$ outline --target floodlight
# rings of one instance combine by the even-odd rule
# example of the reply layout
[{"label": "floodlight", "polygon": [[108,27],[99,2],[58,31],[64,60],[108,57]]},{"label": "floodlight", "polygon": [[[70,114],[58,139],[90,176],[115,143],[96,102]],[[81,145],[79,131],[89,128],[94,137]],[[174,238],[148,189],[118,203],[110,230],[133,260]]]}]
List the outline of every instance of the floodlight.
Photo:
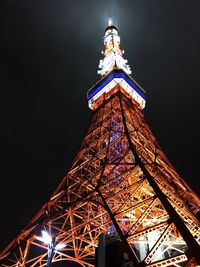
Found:
[{"label": "floodlight", "polygon": [[52,242],[52,237],[48,234],[49,233],[43,230],[41,231],[42,235],[42,238],[44,243],[49,244]]}]

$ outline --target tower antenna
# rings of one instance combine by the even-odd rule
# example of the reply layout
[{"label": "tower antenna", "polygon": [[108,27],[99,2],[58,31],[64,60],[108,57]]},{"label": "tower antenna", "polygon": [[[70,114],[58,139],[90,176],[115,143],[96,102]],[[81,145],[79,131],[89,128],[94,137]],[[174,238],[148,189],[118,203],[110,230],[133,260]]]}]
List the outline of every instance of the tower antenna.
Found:
[{"label": "tower antenna", "polygon": [[108,26],[113,26],[113,22],[112,17],[109,17],[108,22]]}]

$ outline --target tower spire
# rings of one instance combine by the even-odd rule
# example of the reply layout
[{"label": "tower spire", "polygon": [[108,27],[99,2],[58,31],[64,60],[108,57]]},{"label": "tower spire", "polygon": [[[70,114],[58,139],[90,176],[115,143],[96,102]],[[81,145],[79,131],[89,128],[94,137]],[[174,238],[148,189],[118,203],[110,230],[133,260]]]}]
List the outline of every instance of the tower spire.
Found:
[{"label": "tower spire", "polygon": [[118,31],[118,30],[113,24],[112,18],[110,17],[109,16],[108,22],[108,26],[105,31],[104,38],[104,49],[102,52],[104,58],[100,60],[99,65],[99,69],[97,73],[101,75],[102,76],[104,76],[110,72],[114,69],[120,69],[124,70],[127,74],[131,74],[131,70],[128,64],[127,65],[127,60],[124,59],[123,56],[124,51],[121,49],[120,44],[120,37]]}]

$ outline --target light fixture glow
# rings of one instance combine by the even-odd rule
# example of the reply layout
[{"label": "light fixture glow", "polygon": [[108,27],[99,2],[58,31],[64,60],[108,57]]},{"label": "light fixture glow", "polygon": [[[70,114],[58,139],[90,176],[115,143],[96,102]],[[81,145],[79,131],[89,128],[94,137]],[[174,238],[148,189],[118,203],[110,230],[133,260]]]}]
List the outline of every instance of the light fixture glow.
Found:
[{"label": "light fixture glow", "polygon": [[113,24],[112,18],[110,17],[109,16],[108,22],[108,26],[112,26]]},{"label": "light fixture glow", "polygon": [[49,244],[52,242],[52,238],[46,231],[42,230],[41,232],[42,234],[42,238],[44,243]]},{"label": "light fixture glow", "polygon": [[55,247],[55,249],[60,250],[61,250],[66,247],[66,244],[60,243],[61,244],[57,244]]}]

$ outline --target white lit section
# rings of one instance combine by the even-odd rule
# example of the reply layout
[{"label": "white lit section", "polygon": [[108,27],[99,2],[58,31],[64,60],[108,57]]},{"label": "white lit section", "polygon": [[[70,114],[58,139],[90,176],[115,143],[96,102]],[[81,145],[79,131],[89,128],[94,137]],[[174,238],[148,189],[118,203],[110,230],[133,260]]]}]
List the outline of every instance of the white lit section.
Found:
[{"label": "white lit section", "polygon": [[121,50],[120,45],[120,36],[119,36],[117,28],[113,26],[111,18],[109,18],[108,27],[105,32],[104,39],[104,51],[102,52],[104,56],[104,58],[100,61],[99,66],[99,70],[96,72],[102,76],[104,76],[110,72],[115,69],[121,69],[128,74],[132,74],[130,67],[127,63],[127,60],[124,59],[123,56],[124,51]]},{"label": "white lit section", "polygon": [[92,109],[94,109],[94,104],[97,99],[101,97],[104,93],[108,93],[110,91],[118,84],[139,104],[142,109],[144,108],[146,103],[145,99],[144,99],[139,95],[137,91],[132,88],[123,78],[114,78],[103,88],[91,98],[88,102],[89,107]]},{"label": "white lit section", "polygon": [[129,65],[127,65],[127,60],[124,59],[120,54],[116,53],[115,49],[114,49],[102,60],[100,60],[99,67],[100,69],[97,73],[103,76],[110,72],[114,69],[120,69],[124,70],[127,74],[131,74],[131,71]]}]

